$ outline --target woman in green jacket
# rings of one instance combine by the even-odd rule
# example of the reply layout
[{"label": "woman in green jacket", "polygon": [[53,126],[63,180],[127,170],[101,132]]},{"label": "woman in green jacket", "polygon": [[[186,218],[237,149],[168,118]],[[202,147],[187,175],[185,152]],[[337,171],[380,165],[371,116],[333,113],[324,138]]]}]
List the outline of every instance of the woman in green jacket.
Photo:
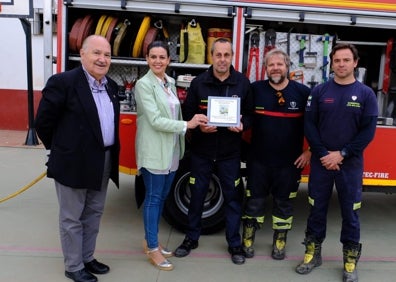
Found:
[{"label": "woman in green jacket", "polygon": [[175,81],[166,74],[166,69],[170,62],[169,48],[166,42],[154,41],[147,48],[146,60],[150,69],[135,85],[135,95],[137,106],[137,129],[136,146],[137,166],[142,175],[146,190],[143,215],[144,219],[145,238],[144,247],[151,263],[161,270],[173,270],[173,264],[165,258],[172,256],[172,253],[158,243],[158,227],[164,204],[174,178],[180,160],[184,153],[184,136],[187,130],[204,124],[208,121],[205,115],[197,114],[189,121],[183,121],[180,105],[176,92]]}]

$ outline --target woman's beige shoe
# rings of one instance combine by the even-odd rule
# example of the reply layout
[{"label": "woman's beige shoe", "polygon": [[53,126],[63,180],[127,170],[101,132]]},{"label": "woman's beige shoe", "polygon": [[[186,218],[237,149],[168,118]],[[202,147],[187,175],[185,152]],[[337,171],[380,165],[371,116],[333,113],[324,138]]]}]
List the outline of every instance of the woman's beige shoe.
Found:
[{"label": "woman's beige shoe", "polygon": [[173,270],[174,267],[172,263],[165,258],[161,253],[158,247],[154,249],[148,249],[147,254],[149,261],[160,270],[169,271]]},{"label": "woman's beige shoe", "polygon": [[[160,243],[158,247],[162,255],[166,258],[172,257],[173,256],[173,252],[169,250],[165,247],[163,247]],[[148,254],[148,249],[147,242],[146,240],[143,240],[143,245],[144,253]]]}]

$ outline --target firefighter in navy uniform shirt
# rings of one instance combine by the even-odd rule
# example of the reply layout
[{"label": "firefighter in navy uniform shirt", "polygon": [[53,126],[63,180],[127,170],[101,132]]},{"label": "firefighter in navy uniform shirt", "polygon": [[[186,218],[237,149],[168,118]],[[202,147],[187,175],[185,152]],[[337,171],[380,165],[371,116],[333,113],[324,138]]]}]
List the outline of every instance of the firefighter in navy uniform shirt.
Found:
[{"label": "firefighter in navy uniform shirt", "polygon": [[194,249],[198,247],[198,243],[201,233],[201,220],[204,202],[209,186],[211,175],[215,171],[219,178],[224,199],[226,238],[232,262],[236,264],[242,264],[246,261],[241,244],[240,225],[242,210],[242,188],[240,174],[242,132],[250,127],[253,108],[250,89],[250,82],[243,74],[235,70],[232,65],[233,53],[231,42],[224,38],[217,38],[212,46],[211,51],[213,63],[209,69],[198,76],[192,81],[183,108],[183,116],[186,120],[197,113],[206,114],[207,110],[208,96],[231,97],[240,97],[241,123],[239,127],[219,127],[207,125],[202,125],[191,131],[191,172],[190,181],[191,199],[188,214],[188,226],[185,238],[182,243],[175,251],[175,257],[185,257]]},{"label": "firefighter in navy uniform shirt", "polygon": [[290,57],[280,49],[274,49],[267,53],[264,61],[268,80],[263,80],[252,83],[252,88],[255,110],[252,128],[251,143],[247,165],[248,171],[246,197],[243,219],[243,246],[247,257],[254,257],[254,251],[253,245],[256,230],[260,228],[264,222],[267,197],[271,194],[273,199],[272,218],[272,227],[274,231],[272,257],[278,260],[285,259],[286,233],[292,228],[293,214],[293,201],[296,196],[300,181],[302,168],[310,162],[310,150],[303,151],[304,131],[304,112],[307,99],[310,93],[310,89],[301,83],[288,79],[287,75],[290,64]]},{"label": "firefighter in navy uniform shirt", "polygon": [[358,281],[356,266],[361,253],[359,211],[361,204],[363,166],[363,152],[374,136],[378,112],[376,97],[372,89],[356,80],[354,74],[359,59],[357,49],[352,44],[338,44],[332,49],[330,57],[335,78],[314,88],[306,106],[305,121],[305,134],[312,150],[311,167],[308,188],[311,210],[308,218],[304,243],[306,247],[304,261],[296,267],[296,271],[301,274],[309,273],[315,267],[322,264],[321,245],[325,238],[328,206],[331,197],[334,184],[336,188],[340,205],[342,218],[342,225],[340,241],[343,245],[343,256],[344,264],[343,281],[353,282]]}]

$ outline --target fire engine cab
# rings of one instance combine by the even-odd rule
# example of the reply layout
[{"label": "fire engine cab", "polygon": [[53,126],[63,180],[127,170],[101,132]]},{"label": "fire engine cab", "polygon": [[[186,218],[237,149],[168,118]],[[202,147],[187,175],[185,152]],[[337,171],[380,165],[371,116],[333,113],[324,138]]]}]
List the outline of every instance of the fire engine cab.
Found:
[{"label": "fire engine cab", "polygon": [[[190,30],[202,37],[208,48],[208,42],[215,37],[229,36],[234,46],[234,67],[248,76],[251,81],[265,78],[262,62],[265,52],[274,47],[283,49],[291,56],[290,78],[312,87],[330,78],[329,54],[333,43],[346,42],[355,44],[359,50],[360,60],[356,77],[372,88],[377,95],[380,112],[375,139],[365,151],[365,164],[363,178],[364,190],[393,192],[396,187],[396,151],[393,147],[396,141],[396,48],[393,37],[396,29],[396,3],[392,0],[356,0],[352,1],[290,0],[201,1],[145,0],[58,0],[57,15],[57,43],[56,68],[58,72],[74,68],[79,62],[78,52],[82,41],[87,35],[97,33],[107,37],[112,45],[112,64],[109,74],[120,85],[120,96],[125,97],[122,107],[121,119],[121,151],[120,168],[122,172],[137,175],[134,153],[136,122],[133,100],[133,82],[148,70],[144,57],[144,47],[148,40],[161,36],[170,43],[172,63],[169,68],[169,74],[178,80],[181,100],[185,94],[189,79],[206,70],[211,65],[208,57],[190,60],[190,55],[195,52],[193,43],[184,34]],[[185,229],[190,195],[188,184],[189,172],[188,155],[182,161],[164,212],[164,218],[178,229]],[[223,227],[223,200],[218,178],[213,174],[210,190],[206,198],[203,216],[203,233],[213,233]],[[136,190],[141,189],[142,181],[137,176]],[[308,180],[306,170],[302,181]],[[50,57],[48,63],[53,64]]]}]

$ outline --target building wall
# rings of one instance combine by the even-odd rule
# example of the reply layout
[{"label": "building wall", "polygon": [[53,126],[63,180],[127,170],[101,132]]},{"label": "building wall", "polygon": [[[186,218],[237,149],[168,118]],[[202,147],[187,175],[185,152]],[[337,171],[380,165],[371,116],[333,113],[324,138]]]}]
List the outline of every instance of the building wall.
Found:
[{"label": "building wall", "polygon": [[[28,113],[27,69],[26,50],[26,36],[20,20],[16,18],[0,18],[0,33],[2,37],[0,48],[0,129],[23,130],[29,128]],[[43,35],[31,35],[33,75],[32,79],[34,92],[34,108],[37,108],[38,102],[41,96],[40,92],[44,85],[44,66]],[[54,50],[56,50],[54,38]]]}]

